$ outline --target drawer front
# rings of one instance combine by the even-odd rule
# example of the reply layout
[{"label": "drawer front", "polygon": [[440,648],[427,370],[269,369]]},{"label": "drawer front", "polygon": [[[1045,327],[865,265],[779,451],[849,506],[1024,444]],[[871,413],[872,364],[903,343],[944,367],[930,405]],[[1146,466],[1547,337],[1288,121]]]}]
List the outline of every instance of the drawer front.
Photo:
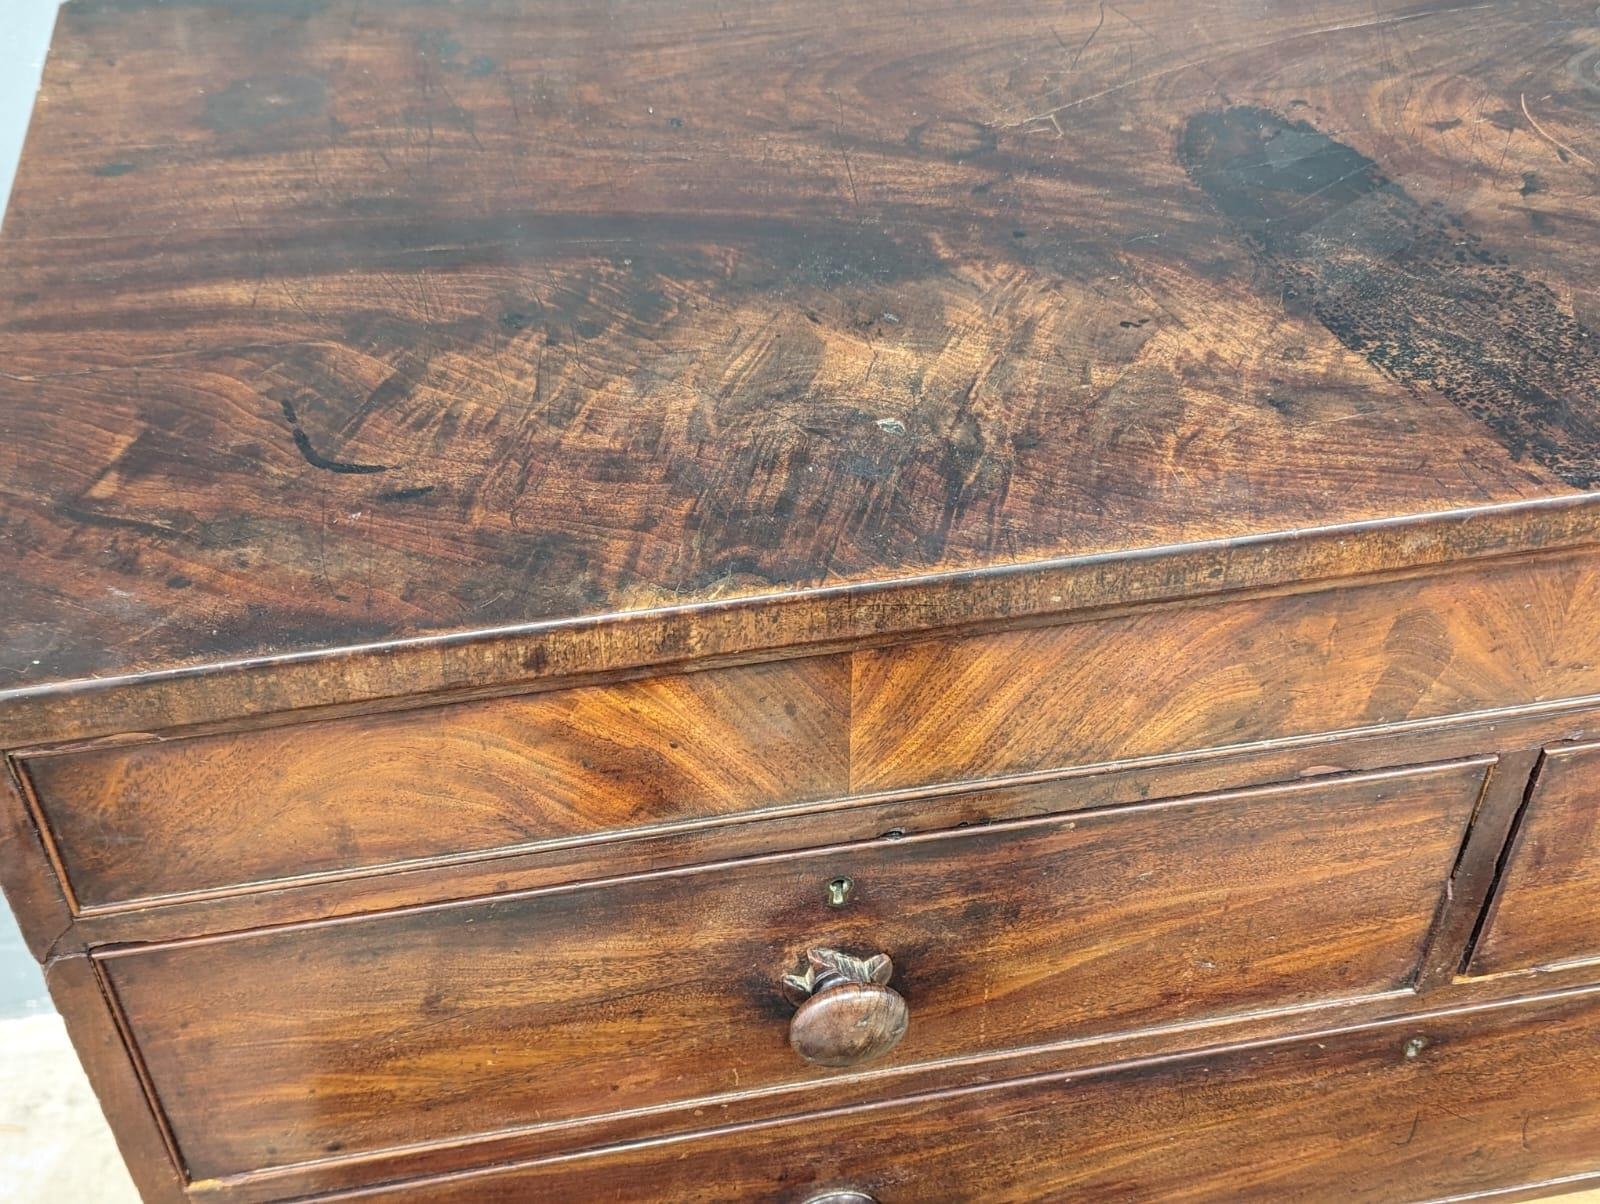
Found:
[{"label": "drawer front", "polygon": [[1600,958],[1600,743],[1549,750],[1543,758],[1512,841],[1488,918],[1471,961],[1471,972],[1485,974]]},{"label": "drawer front", "polygon": [[[837,1073],[804,1064],[788,1044],[793,1007],[780,985],[814,947],[892,958],[891,986],[909,1004],[909,1034],[872,1070],[1272,1007],[1397,990],[1410,982],[1489,762],[1475,761],[988,826],[651,875],[607,884],[103,953],[101,963],[191,1174],[206,1177],[736,1093],[813,1086]],[[833,882],[851,883],[837,907]]]},{"label": "drawer front", "polygon": [[815,658],[420,710],[27,759],[25,769],[77,902],[85,910],[133,900],[642,828],[846,792],[848,668],[838,658]]},{"label": "drawer front", "polygon": [[1041,1201],[1368,1201],[1385,1204],[1471,1195],[1600,1172],[1600,1005],[1593,992],[1147,1065],[975,1090],[549,1163],[413,1184],[360,1196],[370,1204],[541,1204],[690,1202],[802,1204],[850,1190],[880,1204]]},{"label": "drawer front", "polygon": [[852,709],[852,781],[856,789],[882,789],[1122,760],[1513,707],[1600,693],[1600,574],[1592,557],[1536,563],[1504,562],[1461,573],[1184,608],[1141,610],[1100,621],[910,644],[857,654],[854,667]]},{"label": "drawer front", "polygon": [[79,910],[130,909],[151,898],[260,890],[272,884],[635,832],[718,823],[760,808],[1239,746],[1600,693],[1600,665],[1581,653],[1600,629],[1600,576],[1589,557],[1479,566],[1472,571],[1301,594],[1152,609],[1055,627],[1002,632],[502,699],[21,758],[48,839]]}]

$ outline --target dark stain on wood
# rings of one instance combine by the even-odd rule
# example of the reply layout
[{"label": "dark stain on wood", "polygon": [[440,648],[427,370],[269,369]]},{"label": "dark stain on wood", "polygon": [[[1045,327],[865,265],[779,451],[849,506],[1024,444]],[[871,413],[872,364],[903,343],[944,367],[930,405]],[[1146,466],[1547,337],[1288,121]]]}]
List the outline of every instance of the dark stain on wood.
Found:
[{"label": "dark stain on wood", "polygon": [[[1308,310],[1344,344],[1412,388],[1436,390],[1489,427],[1517,458],[1529,457],[1580,489],[1600,483],[1600,343],[1544,283],[1530,278],[1467,229],[1461,216],[1417,200],[1367,156],[1310,125],[1258,107],[1238,106],[1194,115],[1187,124],[1179,154],[1190,175],[1245,236],[1273,273],[1287,305]],[[1540,190],[1531,172],[1524,176],[1523,196]]]},{"label": "dark stain on wood", "polygon": [[306,75],[266,75],[247,78],[236,82],[206,101],[206,123],[217,132],[233,132],[318,115],[323,112],[326,102],[326,86],[324,80]]},{"label": "dark stain on wood", "polygon": [[148,1202],[290,1200],[829,1199],[1450,1197],[1597,1174],[1595,991],[1600,496],[1572,497],[1591,465],[1600,243],[1593,238],[1593,0],[1021,3],[655,0],[77,0],[65,6],[0,253],[0,733],[0,876]]},{"label": "dark stain on wood", "polygon": [[296,409],[291,401],[285,400],[280,403],[285,419],[289,424],[294,444],[305,460],[313,466],[330,472],[356,475],[388,472],[388,466],[356,463],[332,459],[317,452],[300,423]]},{"label": "dark stain on wood", "polygon": [[[1378,159],[1389,136],[1431,138],[1441,153],[1394,175],[1416,196],[1477,170],[1474,147],[1365,106],[1380,47],[1357,0],[1198,20],[1157,9],[1053,14],[1025,5],[985,10],[828,5],[802,19],[781,8],[729,12],[703,0],[631,9],[626,20],[559,3],[537,21],[520,0],[362,5],[353,0],[85,1],[65,8],[3,236],[0,422],[12,451],[0,517],[26,537],[0,545],[0,689],[657,608],[710,605],[808,589],[1247,537],[1570,494],[1585,462],[1583,423],[1546,420],[1518,437],[1555,446],[1514,460],[1501,438],[1433,392],[1382,376],[1316,325],[1251,288],[1252,257],[1172,155],[1195,102],[1174,92],[1201,58],[1223,93],[1246,94],[1271,46],[1274,108],[1300,107]],[[1460,78],[1483,44],[1515,46],[1505,62],[1571,58],[1554,26],[1484,9],[1461,21],[1409,12],[1382,16],[1385,37],[1429,39],[1438,82]],[[1547,179],[1536,274],[1587,316],[1596,272],[1567,167],[1519,137],[1503,169]],[[1528,379],[1591,362],[1546,335]],[[1569,111],[1537,94],[1540,125],[1587,153]],[[1530,233],[1526,205],[1483,231],[1502,247]],[[1490,108],[1520,112],[1514,84],[1498,79]],[[971,614],[1003,613],[973,590]]]}]

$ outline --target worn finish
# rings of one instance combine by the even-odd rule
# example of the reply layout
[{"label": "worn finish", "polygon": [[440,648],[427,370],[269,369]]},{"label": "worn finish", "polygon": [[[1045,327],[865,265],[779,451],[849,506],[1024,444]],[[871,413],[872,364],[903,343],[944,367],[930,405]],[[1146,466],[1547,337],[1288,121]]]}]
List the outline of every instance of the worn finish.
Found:
[{"label": "worn finish", "polygon": [[[1373,7],[1350,0],[1180,13],[1163,4],[897,9],[815,4],[728,13],[713,3],[647,3],[620,15],[575,3],[160,5],[89,2],[66,7],[6,227],[1,412],[12,457],[3,496],[6,687],[863,581],[1570,494],[1589,482],[1595,449],[1591,331],[1600,269],[1585,205],[1595,96],[1581,63],[1594,27],[1592,5]],[[1342,261],[1249,224],[1275,207],[1371,234]],[[1366,287],[1393,268],[1417,283],[1397,292]],[[1276,275],[1307,275],[1300,304]]]},{"label": "worn finish", "polygon": [[[207,1177],[638,1107],[828,1080],[829,1072],[807,1069],[788,1044],[792,1009],[780,983],[816,947],[887,953],[915,1022],[885,1061],[902,1065],[1277,1005],[1390,991],[1409,983],[1487,766],[1470,763],[894,840],[637,879],[627,883],[110,953],[102,961],[192,1174]],[[842,874],[857,884],[853,903],[829,908],[824,885]],[[200,978],[226,985],[214,993],[178,989]]]},{"label": "worn finish", "polygon": [[987,3],[498,0],[71,0],[63,12],[0,253],[0,875],[149,1200],[808,1200],[1432,1198],[1599,1176],[1591,816],[1600,704],[1600,239],[1595,237],[1600,19],[1589,0]]},{"label": "worn finish", "polygon": [[[1548,286],[1512,266],[1509,258],[1470,231],[1464,218],[1440,202],[1420,203],[1368,156],[1309,124],[1255,106],[1238,106],[1195,115],[1186,126],[1179,153],[1192,177],[1237,226],[1280,282],[1285,306],[1310,313],[1349,349],[1360,353],[1379,370],[1413,387],[1435,390],[1490,427],[1518,459],[1526,455],[1579,489],[1600,484],[1600,344]],[[1525,195],[1539,191],[1537,175],[1524,181]]]},{"label": "worn finish", "polygon": [[1419,991],[1428,994],[1456,981],[1462,970],[1495,883],[1510,832],[1523,803],[1533,773],[1542,754],[1538,748],[1522,748],[1503,756],[1492,766],[1473,819],[1471,831],[1447,883],[1446,897],[1416,984]]},{"label": "worn finish", "polygon": [[1515,830],[1493,902],[1471,961],[1471,972],[1485,974],[1570,961],[1600,960],[1600,745],[1591,744],[1551,749],[1542,761]]},{"label": "worn finish", "polygon": [[1110,554],[707,604],[661,609],[260,661],[167,671],[0,693],[0,719],[16,748],[79,741],[186,725],[209,727],[246,717],[281,723],[289,712],[363,713],[441,695],[461,700],[694,667],[872,646],[932,630],[986,628],[1044,621],[1067,622],[1114,607],[1199,598],[1405,574],[1475,561],[1490,564],[1520,550],[1589,549],[1600,543],[1600,509],[1577,496],[1525,506],[1492,507],[1162,548],[1132,557]]}]

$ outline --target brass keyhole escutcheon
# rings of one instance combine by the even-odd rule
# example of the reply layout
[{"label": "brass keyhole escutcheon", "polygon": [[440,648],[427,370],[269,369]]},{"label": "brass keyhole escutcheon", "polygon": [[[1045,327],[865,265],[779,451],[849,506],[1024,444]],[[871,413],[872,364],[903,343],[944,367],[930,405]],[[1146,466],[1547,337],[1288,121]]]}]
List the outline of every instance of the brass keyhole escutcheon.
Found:
[{"label": "brass keyhole escutcheon", "polygon": [[841,907],[847,904],[854,890],[854,882],[848,877],[841,876],[834,879],[828,883],[826,888],[827,902],[830,907]]}]

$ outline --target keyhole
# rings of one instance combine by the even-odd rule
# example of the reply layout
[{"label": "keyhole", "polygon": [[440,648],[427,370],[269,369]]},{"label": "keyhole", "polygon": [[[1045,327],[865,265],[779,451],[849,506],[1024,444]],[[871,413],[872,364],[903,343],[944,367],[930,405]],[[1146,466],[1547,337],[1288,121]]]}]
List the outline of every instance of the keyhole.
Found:
[{"label": "keyhole", "polygon": [[827,883],[827,901],[829,906],[836,907],[842,907],[847,903],[853,890],[853,881],[847,877],[839,877]]}]

